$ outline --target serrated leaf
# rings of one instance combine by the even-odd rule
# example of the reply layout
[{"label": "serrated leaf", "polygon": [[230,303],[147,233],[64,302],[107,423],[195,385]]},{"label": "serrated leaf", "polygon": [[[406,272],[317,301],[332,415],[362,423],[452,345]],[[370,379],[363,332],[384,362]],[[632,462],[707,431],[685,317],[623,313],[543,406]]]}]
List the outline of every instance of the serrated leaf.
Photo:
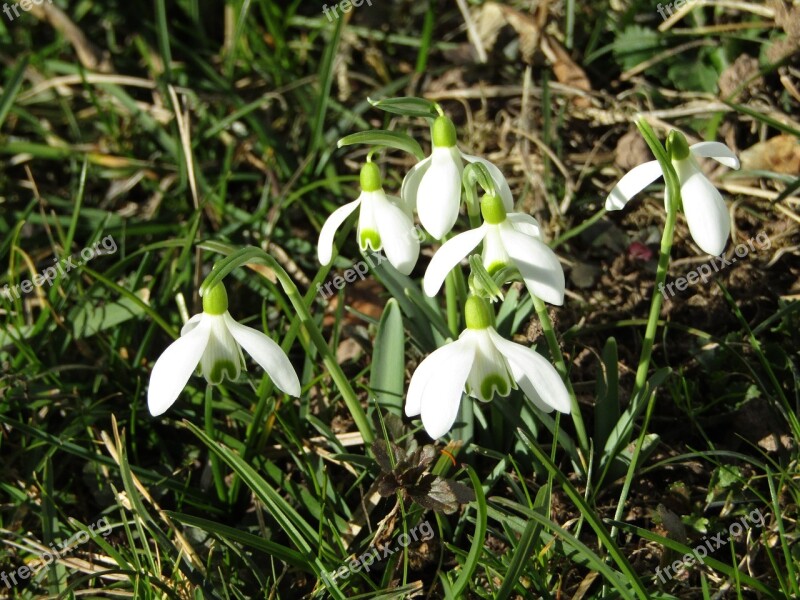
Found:
[{"label": "serrated leaf", "polygon": [[637,25],[630,25],[616,37],[612,46],[614,55],[621,68],[626,71],[651,58],[662,48],[661,38],[656,31]]}]

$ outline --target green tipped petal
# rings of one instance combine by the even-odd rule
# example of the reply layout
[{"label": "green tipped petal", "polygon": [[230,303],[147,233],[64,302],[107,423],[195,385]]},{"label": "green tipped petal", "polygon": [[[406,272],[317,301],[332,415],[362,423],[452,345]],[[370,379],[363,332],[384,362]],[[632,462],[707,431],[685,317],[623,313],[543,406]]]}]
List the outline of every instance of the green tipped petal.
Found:
[{"label": "green tipped petal", "polygon": [[505,397],[510,392],[507,378],[497,374],[492,374],[484,379],[481,384],[481,396],[487,399],[491,399],[495,390],[500,396]]},{"label": "green tipped petal", "polygon": [[454,147],[457,141],[456,130],[452,121],[447,117],[443,115],[436,118],[433,125],[432,132],[432,137],[433,145],[437,147],[443,147],[447,148]]},{"label": "green tipped petal", "polygon": [[225,378],[234,381],[238,378],[238,372],[235,364],[229,360],[222,359],[215,362],[212,366],[209,373],[204,373],[206,380],[212,385],[217,385],[223,382]]},{"label": "green tipped petal", "polygon": [[361,250],[364,251],[369,247],[374,251],[380,250],[382,246],[380,234],[377,231],[369,229],[365,229],[359,232],[359,245]]},{"label": "green tipped petal", "polygon": [[495,261],[488,265],[488,267],[484,267],[491,277],[504,268],[508,266],[507,262]]},{"label": "green tipped petal", "polygon": [[228,300],[226,291],[224,285],[220,283],[210,290],[207,290],[203,298],[203,312],[210,315],[222,315],[228,310]]}]

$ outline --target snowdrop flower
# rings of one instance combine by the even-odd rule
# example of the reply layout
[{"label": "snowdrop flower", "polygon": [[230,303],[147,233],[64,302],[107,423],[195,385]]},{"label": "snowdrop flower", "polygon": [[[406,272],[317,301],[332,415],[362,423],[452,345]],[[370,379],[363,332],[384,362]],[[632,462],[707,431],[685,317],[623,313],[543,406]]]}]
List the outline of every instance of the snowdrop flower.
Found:
[{"label": "snowdrop flower", "polygon": [[161,415],[174,403],[199,364],[202,374],[210,385],[220,384],[225,378],[236,381],[245,362],[240,348],[245,349],[266,372],[280,390],[293,396],[299,396],[301,391],[300,382],[292,365],[280,346],[262,332],[240,324],[229,315],[226,290],[221,283],[206,292],[203,298],[203,312],[192,317],[182,328],[180,338],[171,344],[156,362],[151,374],[148,395],[148,408],[153,416]]},{"label": "snowdrop flower", "polygon": [[503,339],[492,326],[492,313],[485,299],[471,295],[467,300],[465,314],[467,327],[457,340],[447,344],[432,353],[418,366],[411,379],[406,400],[405,413],[410,417],[421,415],[423,426],[430,437],[436,439],[446,434],[451,428],[456,418],[464,389],[472,397],[485,402],[492,399],[495,392],[502,397],[507,396],[512,388],[519,387],[539,409],[549,413],[554,409],[564,413],[570,413],[570,398],[564,383],[555,368],[544,358],[531,348]]},{"label": "snowdrop flower", "polygon": [[337,209],[328,218],[321,230],[318,245],[318,259],[323,266],[329,264],[332,258],[333,242],[336,231],[353,212],[360,207],[358,230],[358,244],[363,253],[369,248],[376,252],[384,248],[388,260],[398,271],[406,275],[410,274],[418,259],[420,248],[420,240],[413,223],[410,209],[398,198],[387,196],[382,187],[379,166],[369,161],[361,168],[360,179],[361,193],[356,200]]},{"label": "snowdrop flower", "polygon": [[490,162],[482,158],[465,154],[456,147],[456,130],[451,120],[445,116],[440,116],[435,119],[432,129],[432,152],[430,156],[416,164],[405,177],[401,189],[401,197],[411,209],[417,211],[421,223],[427,232],[436,239],[442,239],[453,227],[458,217],[461,202],[462,176],[465,161],[470,163],[479,162],[486,166],[502,199],[507,211],[512,211],[513,201],[509,185],[498,168]]},{"label": "snowdrop flower", "polygon": [[426,271],[423,284],[425,293],[432,297],[436,295],[449,272],[482,241],[484,246],[482,254],[484,267],[491,274],[506,266],[512,265],[518,269],[530,293],[553,305],[562,305],[565,291],[565,276],[559,261],[554,252],[541,241],[541,233],[537,221],[529,215],[518,213],[506,213],[505,203],[497,196],[485,195],[480,203],[484,222],[481,227],[460,234],[447,241],[435,254]]},{"label": "snowdrop flower", "polygon": [[[711,158],[730,168],[739,169],[740,162],[733,152],[724,144],[716,142],[703,142],[689,146],[681,133],[672,131],[667,142],[667,150],[680,182],[683,208],[692,238],[704,252],[717,257],[723,252],[730,233],[730,222],[725,203],[720,193],[702,172],[697,161],[696,157]],[[663,174],[659,162],[654,160],[635,167],[620,180],[606,199],[605,208],[610,211],[622,209],[629,200]],[[665,203],[668,207],[668,200],[665,196]]]}]

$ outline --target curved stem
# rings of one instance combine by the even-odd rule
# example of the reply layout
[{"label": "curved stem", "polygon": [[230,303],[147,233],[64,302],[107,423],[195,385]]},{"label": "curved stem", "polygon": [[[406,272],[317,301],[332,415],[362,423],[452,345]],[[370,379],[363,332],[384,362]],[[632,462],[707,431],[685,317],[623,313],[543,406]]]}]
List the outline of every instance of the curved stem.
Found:
[{"label": "curved stem", "polygon": [[369,444],[375,438],[368,419],[348,379],[341,369],[307,308],[299,291],[291,278],[274,258],[259,248],[251,246],[242,249],[220,262],[217,266],[207,277],[201,286],[201,291],[211,288],[235,268],[248,263],[261,263],[272,269],[298,316],[302,327],[300,338],[305,346],[312,344],[317,348],[334,382],[341,394],[365,443]]},{"label": "curved stem", "polygon": [[[219,456],[214,452],[210,452],[209,458],[215,487],[219,500],[223,502],[227,502],[227,497]],[[212,440],[216,440],[214,428],[212,399],[213,393],[213,388],[209,383],[206,388],[204,408],[204,422],[206,435]]]},{"label": "curved stem", "polygon": [[667,215],[661,241],[660,253],[654,291],[633,390],[630,399],[635,402],[637,395],[643,390],[646,383],[653,346],[657,329],[658,318],[663,300],[662,290],[668,270],[677,216],[677,208],[680,204],[680,187],[677,175],[663,147],[648,124],[642,119],[638,119],[637,126],[659,162],[663,171],[666,184],[666,192],[668,200]]},{"label": "curved stem", "polygon": [[[571,414],[576,431],[579,446],[584,453],[588,452],[589,444],[585,426],[577,399],[568,376],[567,368],[544,301],[531,294],[534,306],[542,326],[545,337],[557,370],[564,381],[570,395],[571,409]],[[588,465],[583,464],[584,468]]]},{"label": "curved stem", "polygon": [[[631,394],[632,414],[637,414],[639,404],[643,399],[642,394],[647,382],[647,377],[663,299],[663,288],[668,270],[677,216],[677,209],[681,201],[681,193],[679,180],[666,151],[646,121],[640,117],[636,123],[645,140],[661,166],[666,185],[667,205],[667,215],[662,236],[658,266],[652,300],[633,390]],[[619,521],[622,517],[641,449],[645,438],[647,425],[655,403],[656,394],[652,390],[648,399],[647,414],[628,469],[613,520]],[[613,526],[610,533],[613,540],[616,536],[618,527]]]}]

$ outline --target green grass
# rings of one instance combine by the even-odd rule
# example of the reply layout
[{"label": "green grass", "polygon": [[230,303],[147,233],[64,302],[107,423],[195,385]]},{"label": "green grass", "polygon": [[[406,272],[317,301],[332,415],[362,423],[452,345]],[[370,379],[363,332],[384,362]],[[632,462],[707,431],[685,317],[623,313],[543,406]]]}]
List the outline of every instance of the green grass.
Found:
[{"label": "green grass", "polygon": [[[81,540],[58,559],[12,587],[0,580],[0,597],[132,596],[138,598],[404,598],[709,598],[725,589],[730,597],[798,598],[800,462],[797,271],[797,175],[766,171],[750,174],[770,198],[724,192],[742,239],[769,230],[773,247],[655,310],[646,333],[656,263],[631,259],[630,242],[644,242],[657,252],[665,215],[658,186],[638,198],[631,213],[606,214],[601,202],[624,170],[614,164],[614,147],[637,113],[715,101],[716,111],[658,117],[672,127],[748,147],[780,133],[797,138],[798,102],[777,75],[794,58],[768,59],[765,52],[782,34],[756,14],[719,8],[696,10],[674,31],[657,33],[661,21],[651,3],[566,3],[550,9],[548,33],[561,41],[592,82],[594,113],[574,104],[543,53],[536,54],[530,98],[520,98],[525,69],[511,27],[502,31],[489,66],[474,63],[460,10],[451,2],[373,1],[330,23],[316,4],[294,1],[56,2],[95,45],[110,52],[113,73],[89,71],[64,35],[31,13],[0,21],[0,286],[14,287],[109,236],[117,247],[0,306],[0,572],[35,566],[52,543]],[[406,479],[381,497],[382,471],[370,442],[413,450],[431,442],[417,419],[400,418],[410,377],[421,360],[464,326],[459,307],[469,285],[462,273],[447,279],[448,302],[426,298],[420,288],[426,257],[408,278],[384,263],[328,301],[316,289],[361,259],[350,223],[338,235],[334,264],[320,268],[316,252],[319,230],[330,213],[358,194],[358,170],[368,153],[357,134],[341,149],[336,141],[366,130],[390,130],[381,143],[420,153],[397,133],[412,135],[426,155],[431,145],[424,121],[381,111],[369,102],[402,95],[435,98],[455,121],[464,151],[493,157],[509,179],[520,210],[534,214],[567,267],[569,296],[561,309],[531,301],[524,288],[504,286],[496,324],[503,337],[534,345],[566,374],[582,420],[542,413],[520,391],[486,404],[463,400],[462,424],[431,450],[429,480]],[[198,292],[215,264],[224,269],[232,316],[272,337],[290,357],[303,385],[299,400],[280,393],[252,360],[243,379],[208,390],[196,375],[167,414],[153,419],[146,408],[152,365],[202,305]],[[757,508],[766,519],[681,575],[662,583],[655,572]],[[717,99],[717,75],[743,52],[761,59],[760,95]],[[397,193],[414,157],[389,149],[375,153],[388,192]],[[685,274],[698,254],[679,215],[668,278]],[[473,490],[450,511],[430,509],[444,480]],[[526,118],[554,155],[548,156],[514,132]],[[370,566],[331,576],[374,550],[396,549]],[[399,540],[427,520],[434,535],[404,545]],[[656,62],[637,79],[619,83],[619,75],[650,58]],[[681,47],[689,36],[711,42],[663,59],[661,52]],[[685,538],[659,514],[660,503],[686,528]],[[567,212],[559,212],[570,189],[555,156],[576,184]],[[599,273],[588,285],[578,285],[579,265]],[[680,74],[700,61],[706,68],[694,79]],[[740,28],[710,33],[704,26],[734,23]],[[651,121],[662,141],[667,130]],[[528,3],[507,3],[528,13]]]}]

